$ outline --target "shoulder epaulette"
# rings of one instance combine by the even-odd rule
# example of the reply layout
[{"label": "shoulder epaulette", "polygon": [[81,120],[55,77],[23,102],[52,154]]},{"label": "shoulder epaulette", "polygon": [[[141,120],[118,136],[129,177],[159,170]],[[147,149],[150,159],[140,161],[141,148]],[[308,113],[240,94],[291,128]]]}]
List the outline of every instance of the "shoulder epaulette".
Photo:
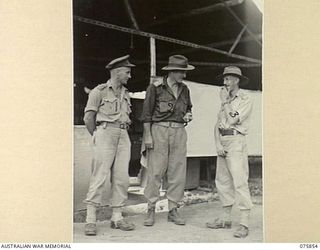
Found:
[{"label": "shoulder epaulette", "polygon": [[102,90],[106,88],[107,87],[107,83],[102,83],[104,84],[100,84],[95,88],[101,91]]},{"label": "shoulder epaulette", "polygon": [[182,85],[187,87],[187,85],[185,81],[182,81]]},{"label": "shoulder epaulette", "polygon": [[242,91],[239,93],[239,97],[244,100],[251,98],[250,97],[248,94]]},{"label": "shoulder epaulette", "polygon": [[163,79],[158,79],[156,80],[152,83],[152,84],[157,87],[161,85],[163,83]]}]

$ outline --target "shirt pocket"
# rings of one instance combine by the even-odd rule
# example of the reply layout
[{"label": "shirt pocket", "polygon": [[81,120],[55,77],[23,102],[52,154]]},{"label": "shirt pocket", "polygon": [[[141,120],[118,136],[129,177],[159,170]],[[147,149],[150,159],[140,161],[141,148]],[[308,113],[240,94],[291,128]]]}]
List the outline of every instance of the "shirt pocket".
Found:
[{"label": "shirt pocket", "polygon": [[159,111],[162,113],[173,112],[174,106],[175,106],[175,102],[173,98],[169,93],[165,93],[165,94],[159,96]]},{"label": "shirt pocket", "polygon": [[169,112],[173,112],[174,107],[174,103],[171,101],[161,101],[160,99],[159,104],[159,109],[161,113]]},{"label": "shirt pocket", "polygon": [[120,113],[120,107],[119,99],[115,97],[111,97],[113,98],[104,98],[102,99],[102,103],[100,107],[100,111],[105,114],[108,115],[115,115]]}]

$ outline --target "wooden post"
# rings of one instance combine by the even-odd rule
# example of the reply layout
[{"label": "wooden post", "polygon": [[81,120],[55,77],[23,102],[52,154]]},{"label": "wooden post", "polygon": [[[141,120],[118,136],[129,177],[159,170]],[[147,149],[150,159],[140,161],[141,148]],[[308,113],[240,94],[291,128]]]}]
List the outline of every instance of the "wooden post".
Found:
[{"label": "wooden post", "polygon": [[150,70],[150,82],[151,84],[152,78],[154,78],[156,75],[156,49],[155,38],[152,38],[151,36],[150,41],[150,57],[151,61]]}]

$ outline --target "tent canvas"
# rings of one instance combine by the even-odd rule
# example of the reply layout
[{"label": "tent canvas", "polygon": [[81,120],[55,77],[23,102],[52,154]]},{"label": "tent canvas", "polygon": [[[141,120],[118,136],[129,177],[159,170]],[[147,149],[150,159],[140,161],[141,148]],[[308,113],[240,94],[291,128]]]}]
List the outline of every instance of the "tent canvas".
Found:
[{"label": "tent canvas", "polygon": [[[188,157],[213,156],[217,155],[214,137],[214,127],[217,120],[217,115],[220,108],[220,104],[219,91],[221,87],[187,81],[186,83],[190,90],[193,107],[193,121],[186,127],[188,135],[187,153]],[[262,93],[258,91],[243,90],[249,94],[253,101],[253,108],[250,120],[250,129],[247,137],[248,151],[249,155],[262,155]]]}]

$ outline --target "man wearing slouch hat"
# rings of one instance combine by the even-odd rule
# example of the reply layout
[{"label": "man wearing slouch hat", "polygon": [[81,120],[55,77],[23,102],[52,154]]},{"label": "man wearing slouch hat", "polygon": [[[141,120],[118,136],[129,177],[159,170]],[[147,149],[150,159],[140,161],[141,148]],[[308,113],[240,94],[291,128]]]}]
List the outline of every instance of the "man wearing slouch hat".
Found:
[{"label": "man wearing slouch hat", "polygon": [[242,75],[240,68],[233,66],[229,66],[224,69],[224,73],[217,78],[222,81],[224,86],[220,90],[221,107],[215,129],[215,139],[218,157],[217,158],[216,180],[215,181],[218,193],[223,209],[223,218],[217,218],[212,222],[206,224],[208,228],[215,229],[219,229],[223,228],[228,229],[232,228],[231,211],[236,199],[238,201],[238,206],[240,209],[240,224],[234,233],[234,237],[243,238],[249,234],[249,217],[250,211],[253,206],[249,190],[248,183],[249,172],[247,147],[246,142],[246,138],[249,128],[249,120],[252,108],[252,101],[248,94],[239,88],[248,83],[248,78]]},{"label": "man wearing slouch hat", "polygon": [[155,209],[156,203],[159,199],[162,178],[166,175],[167,181],[167,187],[166,196],[168,200],[169,213],[168,214],[168,221],[175,223],[177,225],[185,225],[185,221],[178,211],[178,203],[183,199],[186,177],[186,150],[187,134],[185,129],[185,125],[192,120],[192,105],[190,97],[190,92],[183,80],[186,76],[186,72],[194,69],[194,66],[188,64],[188,59],[181,55],[170,56],[168,65],[161,69],[168,72],[167,76],[150,84],[147,90],[143,108],[142,119],[144,123],[144,129],[143,142],[147,151],[147,183],[145,189],[144,194],[148,201],[148,210],[146,218],[144,222],[144,226],[153,226],[155,222]]}]

